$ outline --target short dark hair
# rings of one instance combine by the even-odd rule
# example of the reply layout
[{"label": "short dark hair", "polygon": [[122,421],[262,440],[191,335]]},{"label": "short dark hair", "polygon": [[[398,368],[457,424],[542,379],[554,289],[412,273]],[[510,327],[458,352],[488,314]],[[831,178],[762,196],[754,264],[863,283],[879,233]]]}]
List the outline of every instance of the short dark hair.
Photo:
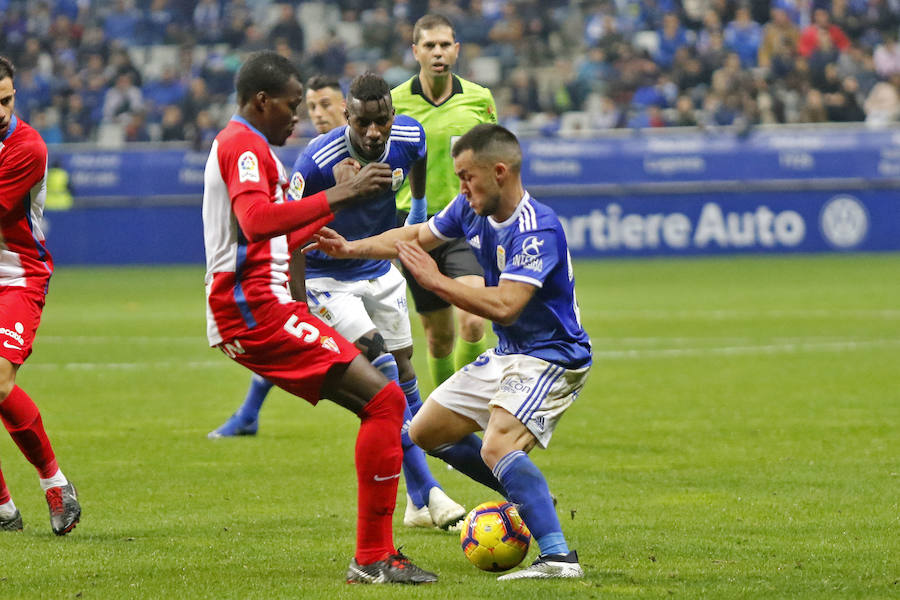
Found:
[{"label": "short dark hair", "polygon": [[306,83],[306,89],[316,91],[327,88],[333,88],[343,93],[339,80],[335,77],[328,75],[316,75],[309,78]]},{"label": "short dark hair", "polygon": [[417,20],[414,25],[413,34],[413,44],[418,43],[422,30],[428,30],[440,27],[448,27],[451,31],[455,41],[455,30],[451,21],[445,16],[438,14],[426,14]]},{"label": "short dark hair", "polygon": [[507,129],[497,124],[484,123],[475,126],[457,140],[451,149],[451,154],[455,158],[465,151],[470,149],[478,160],[489,160],[495,162],[504,162],[517,171],[521,170],[522,156],[521,147],[515,135]]},{"label": "short dark hair", "polygon": [[10,60],[4,56],[0,56],[0,80],[7,78],[13,79],[15,72],[15,68]]},{"label": "short dark hair", "polygon": [[251,54],[238,71],[235,81],[238,103],[242,105],[249,101],[256,93],[262,91],[272,95],[278,95],[286,91],[288,83],[292,77],[300,81],[301,77],[299,70],[290,60],[272,51],[261,51]]},{"label": "short dark hair", "polygon": [[386,96],[390,98],[390,88],[385,79],[373,72],[367,72],[354,78],[351,82],[349,90],[349,98],[356,99],[364,102],[367,101],[380,100]]}]

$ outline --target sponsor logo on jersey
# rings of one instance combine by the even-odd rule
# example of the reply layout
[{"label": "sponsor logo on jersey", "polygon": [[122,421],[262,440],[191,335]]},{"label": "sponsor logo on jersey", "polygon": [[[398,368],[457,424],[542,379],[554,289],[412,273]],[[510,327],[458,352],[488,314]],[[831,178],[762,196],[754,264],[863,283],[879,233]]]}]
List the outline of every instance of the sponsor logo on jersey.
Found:
[{"label": "sponsor logo on jersey", "polygon": [[543,261],[540,254],[544,241],[539,239],[535,236],[531,236],[522,242],[522,252],[514,256],[512,262],[514,266],[519,267],[538,272],[543,271]]},{"label": "sponsor logo on jersey", "polygon": [[545,420],[543,416],[539,416],[532,420],[534,426],[538,431],[543,432],[545,428]]},{"label": "sponsor logo on jersey", "polygon": [[319,317],[326,321],[333,321],[333,314],[329,311],[327,307],[323,306],[319,306],[315,311]]},{"label": "sponsor logo on jersey", "polygon": [[251,151],[246,151],[238,158],[238,167],[239,181],[244,182],[248,181],[253,182],[260,182],[259,164],[256,155]]},{"label": "sponsor logo on jersey", "polygon": [[474,248],[477,249],[481,249],[481,245],[480,236],[476,234],[475,236],[468,240],[469,245]]},{"label": "sponsor logo on jersey", "polygon": [[291,177],[288,189],[288,195],[291,200],[297,201],[301,199],[303,195],[303,191],[305,186],[305,182],[300,172],[299,171],[294,173]]},{"label": "sponsor logo on jersey", "polygon": [[498,269],[501,271],[503,271],[506,265],[506,255],[505,248],[499,244],[496,251]]},{"label": "sponsor logo on jersey", "polygon": [[328,336],[321,336],[320,338],[322,346],[326,349],[336,353],[340,353],[340,350],[336,342],[332,337]]},{"label": "sponsor logo on jersey", "polygon": [[403,183],[404,179],[404,174],[402,168],[397,167],[392,172],[392,190],[395,191],[399,190]]}]

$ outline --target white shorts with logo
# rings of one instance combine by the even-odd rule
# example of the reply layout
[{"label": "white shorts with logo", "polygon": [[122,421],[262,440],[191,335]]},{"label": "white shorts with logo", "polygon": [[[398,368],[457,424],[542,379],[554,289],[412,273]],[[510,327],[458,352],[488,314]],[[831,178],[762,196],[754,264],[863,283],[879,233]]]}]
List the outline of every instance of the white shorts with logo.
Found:
[{"label": "white shorts with logo", "polygon": [[542,448],[546,448],[557,424],[562,415],[575,400],[585,384],[590,366],[575,370],[569,370],[549,362],[523,354],[499,355],[492,348],[448,379],[431,394],[430,398],[452,411],[473,420],[484,429],[488,426],[491,407],[501,407],[519,419],[535,437]]},{"label": "white shorts with logo", "polygon": [[383,336],[387,351],[393,351],[413,345],[406,294],[406,281],[398,269],[392,264],[388,272],[376,279],[355,281],[344,281],[326,277],[306,279],[307,303],[310,313],[318,317],[351,342],[355,342],[364,334],[374,329]]}]

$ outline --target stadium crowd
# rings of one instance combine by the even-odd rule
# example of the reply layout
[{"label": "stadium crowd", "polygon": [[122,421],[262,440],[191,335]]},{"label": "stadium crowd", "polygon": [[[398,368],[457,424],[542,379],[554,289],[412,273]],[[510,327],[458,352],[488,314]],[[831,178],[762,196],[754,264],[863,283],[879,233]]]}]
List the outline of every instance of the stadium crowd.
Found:
[{"label": "stadium crowd", "polygon": [[[331,74],[346,80],[369,69],[378,72],[393,86],[409,78],[417,69],[410,48],[413,21],[426,12],[442,12],[454,22],[461,49],[458,73],[493,89],[501,123],[519,133],[578,135],[599,129],[680,126],[751,126],[756,124],[864,121],[879,124],[900,120],[900,0],[470,0],[466,1],[404,0],[275,3],[269,0],[121,0],[103,3],[77,0],[0,0],[0,49],[18,66],[16,110],[51,143],[170,141],[191,141],[198,147],[207,146],[233,112],[233,74],[248,52],[269,47],[297,62],[304,76]],[[308,121],[296,134],[299,138],[314,134]]]}]

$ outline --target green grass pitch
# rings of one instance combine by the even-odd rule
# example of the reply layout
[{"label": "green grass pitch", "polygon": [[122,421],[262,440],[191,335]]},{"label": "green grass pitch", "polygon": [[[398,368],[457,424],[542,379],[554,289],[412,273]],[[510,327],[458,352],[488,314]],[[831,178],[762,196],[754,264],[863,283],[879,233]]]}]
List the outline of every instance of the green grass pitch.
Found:
[{"label": "green grass pitch", "polygon": [[[33,354],[19,374],[18,383],[38,402],[64,472],[77,484],[84,507],[83,522],[65,539],[52,535],[36,475],[6,435],[0,435],[0,459],[13,496],[25,519],[25,532],[0,534],[0,596],[4,598],[417,598],[897,598],[900,588],[900,254],[576,262],[576,276],[583,321],[594,342],[595,362],[588,386],[560,424],[549,450],[532,453],[559,499],[558,513],[571,546],[579,551],[586,574],[584,580],[500,583],[466,563],[455,534],[402,528],[403,483],[395,521],[395,541],[417,562],[440,573],[439,584],[418,588],[356,587],[342,583],[354,540],[355,483],[352,454],[357,425],[355,417],[324,401],[317,409],[278,390],[264,408],[258,437],[212,441],[205,438],[242,401],[249,374],[206,345],[202,267],[57,269]],[[448,493],[470,507],[495,495],[434,460],[432,466]],[[418,371],[425,374],[424,345],[415,322]]]}]

